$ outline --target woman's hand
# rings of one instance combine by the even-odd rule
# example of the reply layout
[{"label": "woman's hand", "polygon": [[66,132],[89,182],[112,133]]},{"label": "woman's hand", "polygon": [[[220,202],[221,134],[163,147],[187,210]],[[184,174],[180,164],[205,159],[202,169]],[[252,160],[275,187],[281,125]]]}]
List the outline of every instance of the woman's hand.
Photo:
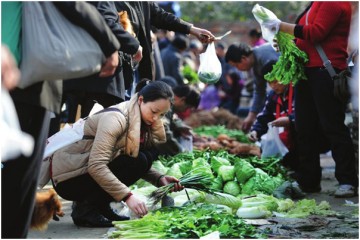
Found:
[{"label": "woman's hand", "polygon": [[161,177],[159,181],[159,185],[161,186],[165,186],[171,183],[175,183],[174,186],[175,187],[171,190],[175,192],[180,191],[184,189],[184,187],[180,184],[178,179],[172,176],[164,175],[166,176]]},{"label": "woman's hand", "polygon": [[250,132],[248,135],[247,134],[249,140],[253,142],[254,142],[258,141],[257,132],[255,131]]},{"label": "woman's hand", "polygon": [[118,51],[115,51],[112,55],[107,58],[105,62],[102,66],[99,75],[101,77],[108,77],[114,75],[115,72],[117,67],[118,67],[119,61]]},{"label": "woman's hand", "polygon": [[126,203],[130,210],[132,211],[140,217],[141,217],[145,216],[148,212],[148,210],[144,202],[136,197],[135,195],[131,195],[126,201]]},{"label": "woman's hand", "polygon": [[287,117],[281,117],[271,122],[271,125],[277,127],[286,127],[290,126],[290,122],[289,117],[285,116]]}]

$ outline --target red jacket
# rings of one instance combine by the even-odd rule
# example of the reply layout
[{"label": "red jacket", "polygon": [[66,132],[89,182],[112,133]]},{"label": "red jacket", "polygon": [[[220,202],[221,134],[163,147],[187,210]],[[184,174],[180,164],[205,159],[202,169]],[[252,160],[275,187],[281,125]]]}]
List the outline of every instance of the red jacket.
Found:
[{"label": "red jacket", "polygon": [[348,56],[347,51],[348,39],[351,20],[351,4],[348,2],[342,2],[314,2],[311,7],[308,17],[308,25],[306,25],[306,12],[301,18],[298,24],[303,26],[301,36],[294,35],[297,37],[296,43],[299,48],[307,53],[309,57],[309,61],[305,67],[320,67],[324,65],[319,55],[314,46],[317,42],[321,45],[334,68],[337,68],[341,70],[346,68],[347,64],[346,60]]}]

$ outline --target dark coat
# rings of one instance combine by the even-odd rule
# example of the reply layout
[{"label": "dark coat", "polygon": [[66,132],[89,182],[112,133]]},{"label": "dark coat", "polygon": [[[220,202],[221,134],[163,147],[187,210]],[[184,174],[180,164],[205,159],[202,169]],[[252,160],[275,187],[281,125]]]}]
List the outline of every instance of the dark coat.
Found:
[{"label": "dark coat", "polygon": [[154,79],[153,73],[154,65],[154,60],[152,54],[152,45],[150,32],[152,27],[188,34],[190,33],[191,24],[184,21],[172,14],[164,11],[158,4],[154,2],[144,1],[134,1],[128,2],[118,1],[114,3],[118,11],[127,11],[131,22],[132,22],[137,38],[143,48],[143,58],[140,63],[139,67],[139,71],[140,79],[143,78]]},{"label": "dark coat", "polygon": [[[122,66],[121,60],[117,69],[114,75],[109,77],[103,78],[100,77],[96,74],[83,78],[75,80],[77,81],[68,80],[64,82],[64,91],[84,91],[98,93],[103,93],[111,95],[119,98],[119,102],[125,100],[125,81],[132,81],[132,79],[124,79],[123,71]],[[120,43],[121,45],[120,49],[121,51],[132,55],[136,53],[138,48],[140,44],[131,34],[124,30],[124,29],[120,23],[118,13],[116,8],[113,2],[89,2],[96,7],[105,20],[107,24],[110,28]]]},{"label": "dark coat", "polygon": [[[103,52],[106,57],[110,56],[114,51],[120,47],[119,43],[114,36],[111,31],[106,25],[105,21],[101,20],[101,15],[97,12],[95,8],[84,2],[54,2],[54,4],[63,15],[73,23],[87,30],[90,34],[98,43]],[[17,88],[10,93],[14,101],[21,102],[37,106],[40,106],[52,112],[59,113],[61,108],[62,92],[62,81],[43,81],[35,84],[24,89]]]}]

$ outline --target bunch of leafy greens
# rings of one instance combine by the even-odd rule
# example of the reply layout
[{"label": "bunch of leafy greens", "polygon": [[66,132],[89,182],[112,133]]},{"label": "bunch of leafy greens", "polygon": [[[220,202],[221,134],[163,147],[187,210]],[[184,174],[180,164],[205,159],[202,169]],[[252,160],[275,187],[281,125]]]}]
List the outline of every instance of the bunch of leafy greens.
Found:
[{"label": "bunch of leafy greens", "polygon": [[[213,189],[210,189],[213,178],[208,175],[200,173],[195,173],[192,171],[183,176],[179,179],[179,183],[184,187],[187,188],[191,188],[200,191],[208,192],[209,193],[214,193]],[[171,192],[174,187],[175,183],[170,183],[170,184],[160,187],[152,192],[148,197],[149,197],[149,201],[152,202],[152,206],[154,206],[158,203],[159,203],[161,199]]]},{"label": "bunch of leafy greens", "polygon": [[184,77],[188,82],[188,84],[195,84],[199,82],[199,78],[197,72],[192,69],[187,63],[183,68],[182,73]]},{"label": "bunch of leafy greens", "polygon": [[291,83],[295,86],[299,80],[306,80],[307,78],[304,72],[304,65],[308,62],[308,58],[306,53],[300,50],[295,44],[293,40],[295,38],[291,35],[283,32],[279,32],[276,34],[277,42],[281,55],[276,63],[273,67],[272,71],[264,76],[265,79],[270,82],[276,80],[280,83],[286,85]]},{"label": "bunch of leafy greens", "polygon": [[108,234],[108,238],[114,238],[137,239],[143,238],[160,239],[197,239],[218,230],[221,238],[262,238],[265,236],[258,234],[253,226],[245,224],[243,220],[238,218],[234,215],[229,213],[219,206],[215,205],[204,204],[198,205],[190,204],[183,207],[173,207],[163,208],[153,212],[151,212],[140,219],[123,221],[113,222],[117,230]]}]

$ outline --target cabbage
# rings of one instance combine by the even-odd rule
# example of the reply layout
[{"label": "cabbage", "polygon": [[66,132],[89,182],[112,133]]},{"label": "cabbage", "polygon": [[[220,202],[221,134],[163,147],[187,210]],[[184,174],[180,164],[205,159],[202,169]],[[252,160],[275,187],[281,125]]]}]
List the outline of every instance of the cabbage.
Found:
[{"label": "cabbage", "polygon": [[212,172],[210,164],[204,159],[204,158],[200,157],[196,159],[192,162],[192,173],[195,174],[199,174],[203,175],[208,176],[211,178],[214,178],[214,176]]},{"label": "cabbage", "polygon": [[271,212],[266,209],[265,207],[261,206],[258,206],[254,207],[241,207],[237,210],[236,215],[240,218],[253,219],[266,218],[271,216]]},{"label": "cabbage", "polygon": [[234,196],[237,196],[241,191],[240,187],[237,182],[233,181],[230,181],[228,182],[224,185],[223,192],[230,194]]},{"label": "cabbage", "polygon": [[231,165],[229,161],[225,158],[216,156],[212,156],[211,159],[211,167],[214,173],[219,174],[219,172],[218,172],[220,167],[223,166],[229,166]]},{"label": "cabbage", "polygon": [[231,181],[233,181],[235,179],[235,175],[234,166],[221,166],[219,169],[219,174],[222,178],[224,182]]},{"label": "cabbage", "polygon": [[221,176],[217,176],[219,177],[216,177],[212,183],[211,188],[212,189],[216,190],[220,190],[220,192],[223,188],[223,181]]},{"label": "cabbage", "polygon": [[234,197],[233,195],[222,193],[217,193],[214,195],[210,194],[206,194],[205,197],[205,201],[206,203],[217,204],[225,205],[229,207],[234,210],[235,210],[242,206],[242,202],[240,198]]},{"label": "cabbage", "polygon": [[166,175],[172,176],[177,178],[178,179],[182,177],[183,175],[180,169],[180,167],[178,163],[175,163],[174,165],[170,167],[170,168],[166,173]]},{"label": "cabbage", "polygon": [[242,198],[243,206],[243,207],[247,207],[264,206],[267,210],[272,211],[276,211],[278,207],[278,199],[277,199],[272,196],[264,195],[265,194],[260,194],[254,197],[251,197],[243,199]]},{"label": "cabbage", "polygon": [[180,162],[178,163],[181,171],[183,175],[184,175],[189,172],[191,171],[192,166],[192,162],[190,161],[182,161],[184,162]]},{"label": "cabbage", "polygon": [[294,207],[295,203],[290,199],[289,198],[282,200],[282,199],[278,201],[278,207],[277,211],[281,212],[285,212]]},{"label": "cabbage", "polygon": [[238,159],[236,161],[234,166],[236,177],[239,183],[244,183],[256,173],[255,169],[251,164],[244,160]]},{"label": "cabbage", "polygon": [[268,194],[272,194],[276,188],[282,184],[283,180],[279,177],[271,177],[262,170],[258,168],[255,168],[256,174],[247,181],[242,187],[242,193],[245,194],[252,195],[260,192]]},{"label": "cabbage", "polygon": [[167,168],[161,163],[162,162],[158,160],[153,162],[151,167],[158,171],[159,173],[164,174],[168,171],[168,168]]}]

